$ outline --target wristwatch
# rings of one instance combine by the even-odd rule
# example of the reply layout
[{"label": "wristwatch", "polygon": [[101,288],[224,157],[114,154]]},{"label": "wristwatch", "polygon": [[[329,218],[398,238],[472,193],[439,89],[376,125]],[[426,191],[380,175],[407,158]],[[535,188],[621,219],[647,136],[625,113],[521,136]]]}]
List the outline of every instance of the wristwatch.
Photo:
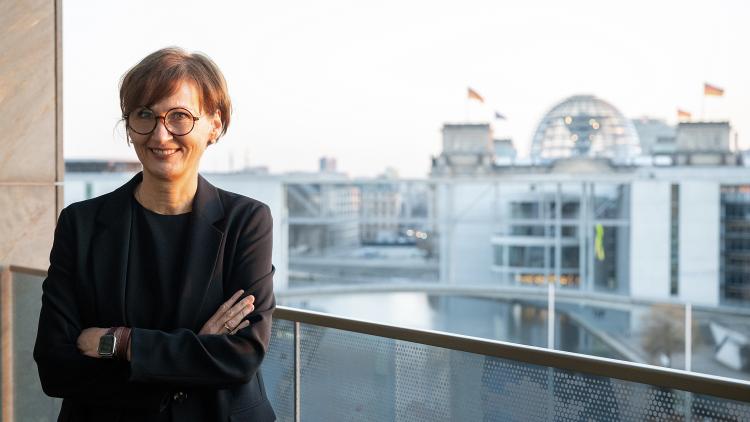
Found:
[{"label": "wristwatch", "polygon": [[101,336],[99,342],[98,353],[101,358],[114,358],[117,344],[117,338],[115,335],[115,327],[112,328],[109,328],[105,335]]}]

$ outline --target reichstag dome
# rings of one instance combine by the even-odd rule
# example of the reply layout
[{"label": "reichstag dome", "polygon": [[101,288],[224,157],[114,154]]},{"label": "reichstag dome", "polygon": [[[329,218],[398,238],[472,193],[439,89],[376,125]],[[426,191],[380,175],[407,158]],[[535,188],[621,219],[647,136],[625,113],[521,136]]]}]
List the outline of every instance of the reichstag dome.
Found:
[{"label": "reichstag dome", "polygon": [[624,117],[622,113],[609,103],[592,95],[577,95],[568,98],[553,107],[542,119],[537,128],[532,142],[531,157],[537,162],[549,162],[556,159],[572,157],[606,157],[617,163],[628,163],[641,153],[638,135],[630,120]]}]

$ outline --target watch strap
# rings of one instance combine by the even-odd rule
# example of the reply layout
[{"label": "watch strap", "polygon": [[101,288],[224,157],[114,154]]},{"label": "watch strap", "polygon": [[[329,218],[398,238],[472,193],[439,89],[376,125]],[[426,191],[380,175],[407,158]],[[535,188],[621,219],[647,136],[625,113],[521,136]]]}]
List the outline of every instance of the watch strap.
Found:
[{"label": "watch strap", "polygon": [[131,333],[131,329],[127,327],[117,327],[114,329],[114,333],[117,340],[114,355],[115,358],[121,360],[126,360],[128,347],[129,347]]}]

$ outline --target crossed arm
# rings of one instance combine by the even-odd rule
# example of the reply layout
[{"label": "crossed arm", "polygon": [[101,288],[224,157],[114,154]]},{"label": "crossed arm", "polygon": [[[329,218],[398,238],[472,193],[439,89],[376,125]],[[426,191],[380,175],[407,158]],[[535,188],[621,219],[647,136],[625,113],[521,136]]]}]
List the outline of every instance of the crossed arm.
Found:
[{"label": "crossed arm", "polygon": [[[238,290],[231,298],[222,304],[212,316],[203,326],[198,334],[201,335],[234,335],[240,330],[249,326],[250,322],[244,318],[254,310],[254,296],[251,295],[241,300],[239,300],[245,290]],[[76,346],[81,353],[92,358],[100,358],[98,351],[99,342],[101,337],[107,333],[109,328],[91,327],[82,330],[76,342]],[[120,357],[128,361],[131,361],[131,344],[128,337],[128,343],[125,356]]]},{"label": "crossed arm", "polygon": [[[64,210],[59,219],[52,251],[48,276],[43,285],[42,307],[34,352],[44,392],[50,396],[69,398],[102,406],[130,408],[158,408],[170,390],[177,386],[220,388],[249,381],[254,375],[263,359],[270,339],[271,317],[275,305],[272,290],[273,268],[271,264],[271,217],[267,207],[261,207],[255,223],[243,228],[240,238],[245,244],[238,248],[233,274],[225,283],[226,289],[241,290],[252,294],[238,301],[242,294],[238,291],[222,305],[197,333],[187,329],[167,331],[133,328],[126,360],[99,359],[97,351],[99,338],[107,328],[83,327],[79,306],[83,294],[75,280],[74,220]],[[233,331],[227,333],[224,323]]]}]

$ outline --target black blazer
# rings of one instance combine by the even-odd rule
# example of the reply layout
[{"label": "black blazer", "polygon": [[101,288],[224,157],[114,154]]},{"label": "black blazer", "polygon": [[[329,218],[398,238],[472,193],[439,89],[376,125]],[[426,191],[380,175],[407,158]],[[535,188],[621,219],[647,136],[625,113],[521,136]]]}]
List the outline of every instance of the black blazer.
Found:
[{"label": "black blazer", "polygon": [[[51,396],[64,398],[59,421],[94,421],[141,420],[142,412],[172,411],[178,421],[274,421],[275,416],[266,395],[259,368],[269,345],[272,315],[275,305],[272,280],[274,271],[271,261],[272,221],[268,206],[256,200],[218,189],[200,176],[189,229],[184,287],[178,294],[177,326],[169,332],[132,327],[130,363],[86,357],[77,350],[76,340],[83,328],[127,326],[127,315],[138,311],[139,303],[126,303],[125,294],[131,219],[131,195],[143,176],[139,173],[125,185],[106,195],[70,205],[61,212],[55,233],[48,276],[43,285],[42,306],[34,354],[44,392]],[[247,317],[252,324],[234,335],[196,335],[201,327],[223,302],[239,289],[255,296],[255,310]]]}]

